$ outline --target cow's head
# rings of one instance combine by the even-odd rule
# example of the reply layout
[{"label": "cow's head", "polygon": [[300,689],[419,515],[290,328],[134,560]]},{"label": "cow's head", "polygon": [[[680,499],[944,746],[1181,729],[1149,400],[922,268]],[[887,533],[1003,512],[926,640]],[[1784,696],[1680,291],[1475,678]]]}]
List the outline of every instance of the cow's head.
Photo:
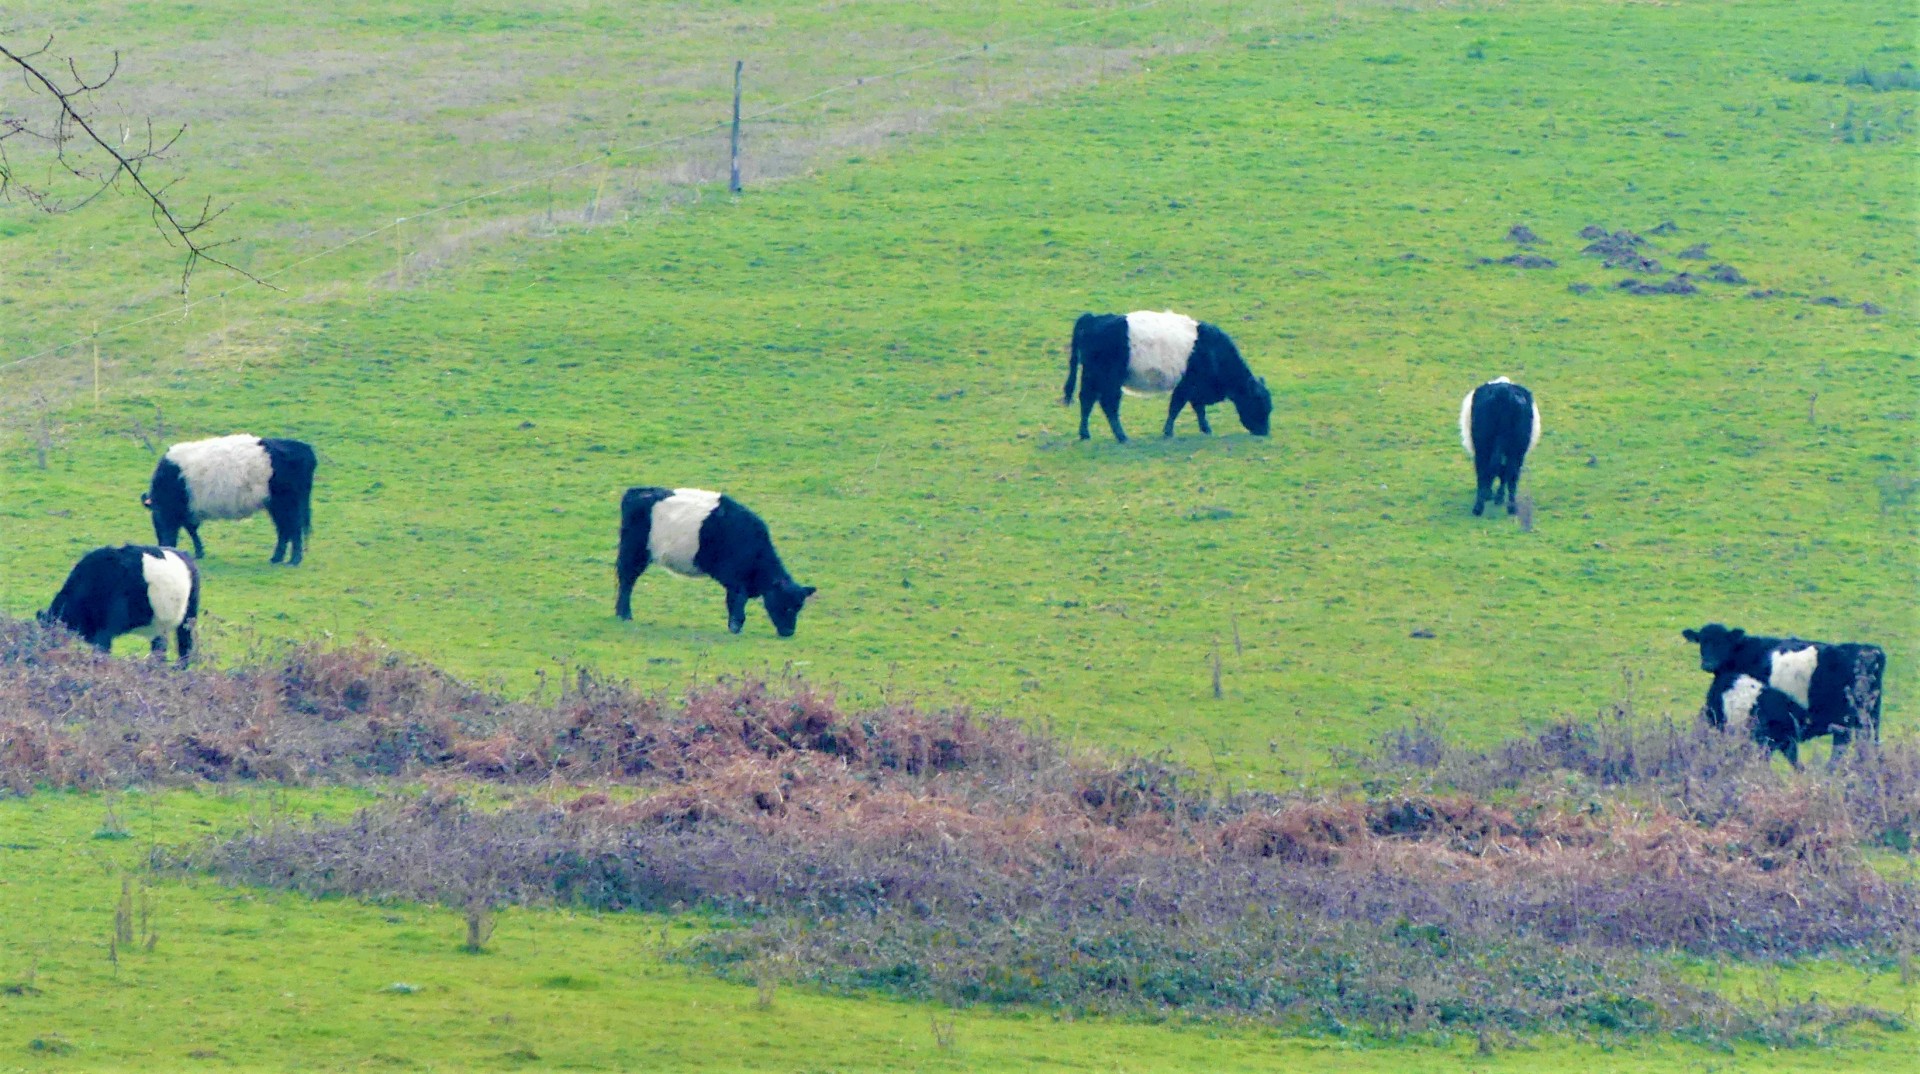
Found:
[{"label": "cow's head", "polygon": [[815,587],[801,585],[789,579],[780,583],[764,595],[765,608],[780,637],[792,637],[797,625],[797,618],[807,599],[817,592]]},{"label": "cow's head", "polygon": [[1702,671],[1718,672],[1732,663],[1736,646],[1746,637],[1744,630],[1736,628],[1731,629],[1717,623],[1710,623],[1697,630],[1683,629],[1683,638],[1699,645]]},{"label": "cow's head", "polygon": [[1272,399],[1264,378],[1255,378],[1240,392],[1233,396],[1233,402],[1243,425],[1252,434],[1258,436],[1269,436]]},{"label": "cow's head", "polygon": [[140,502],[142,507],[150,511],[154,509],[154,503],[150,492],[143,492],[140,496]]}]

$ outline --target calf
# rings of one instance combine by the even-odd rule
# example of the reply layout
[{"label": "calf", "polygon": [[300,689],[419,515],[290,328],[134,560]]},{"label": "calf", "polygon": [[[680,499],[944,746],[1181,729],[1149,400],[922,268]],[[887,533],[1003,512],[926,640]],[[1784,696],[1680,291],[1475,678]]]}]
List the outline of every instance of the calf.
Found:
[{"label": "calf", "polygon": [[1502,376],[1477,387],[1462,400],[1459,421],[1462,444],[1476,466],[1477,490],[1472,514],[1480,517],[1490,496],[1495,505],[1505,501],[1509,515],[1517,512],[1517,483],[1527,453],[1537,444],[1542,429],[1538,407],[1529,391]]},{"label": "calf", "polygon": [[1699,645],[1702,669],[1716,675],[1745,675],[1785,695],[1807,713],[1796,737],[1801,742],[1823,735],[1831,735],[1833,762],[1837,760],[1856,731],[1868,731],[1878,742],[1882,679],[1886,656],[1880,647],[1868,644],[1836,644],[1746,635],[1745,631],[1711,623],[1697,630],[1683,630],[1683,638]]},{"label": "calf", "polygon": [[1088,419],[1096,401],[1101,407],[1118,442],[1127,442],[1118,414],[1123,389],[1138,393],[1172,393],[1162,436],[1172,437],[1175,421],[1183,407],[1191,405],[1201,432],[1212,434],[1204,408],[1231,399],[1246,430],[1257,436],[1269,435],[1272,400],[1264,379],[1254,376],[1230,339],[1217,327],[1174,312],[1136,311],[1125,315],[1084,313],[1075,322],[1070,349],[1069,373],[1063,393],[1063,404],[1070,403],[1083,367],[1085,376],[1080,385],[1080,439],[1089,439]]},{"label": "calf", "polygon": [[167,648],[166,632],[174,631],[180,665],[185,666],[193,647],[192,633],[200,602],[200,579],[193,559],[176,550],[142,545],[97,548],[78,560],[51,605],[37,617],[44,624],[60,623],[103,652],[109,652],[113,638],[130,632],[151,638],[151,653],[163,659]]},{"label": "calf", "polygon": [[275,525],[277,540],[271,563],[301,564],[305,538],[311,529],[311,493],[317,461],[311,445],[295,440],[262,438],[241,434],[172,445],[156,467],[148,491],[140,500],[150,511],[158,544],[173,547],[183,525],[191,539],[196,558],[206,554],[197,528],[208,519],[243,519],[265,507]]},{"label": "calf", "polygon": [[1807,710],[1786,693],[1743,673],[1724,671],[1716,675],[1708,693],[1703,713],[1707,721],[1714,728],[1742,730],[1770,752],[1781,751],[1795,768],[1799,767],[1798,746],[1810,721]]},{"label": "calf", "polygon": [[618,590],[616,616],[631,620],[631,593],[636,580],[654,561],[686,578],[710,577],[725,588],[729,631],[738,635],[743,628],[748,600],[760,598],[779,636],[792,637],[802,605],[818,590],[798,584],[786,570],[774,548],[767,527],[757,515],[729,497],[710,491],[686,488],[637,487],[629,489],[622,499],[620,539],[617,563]]}]

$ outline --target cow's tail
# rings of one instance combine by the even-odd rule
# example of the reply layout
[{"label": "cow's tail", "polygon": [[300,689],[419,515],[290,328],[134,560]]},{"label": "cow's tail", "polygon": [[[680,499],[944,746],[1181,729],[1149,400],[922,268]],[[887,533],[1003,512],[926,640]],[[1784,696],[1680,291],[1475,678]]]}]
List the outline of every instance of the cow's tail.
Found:
[{"label": "cow's tail", "polygon": [[1082,314],[1075,324],[1069,351],[1069,370],[1063,391],[1062,405],[1071,404],[1075,392],[1081,359],[1082,341],[1088,321],[1092,318],[1093,314]]}]

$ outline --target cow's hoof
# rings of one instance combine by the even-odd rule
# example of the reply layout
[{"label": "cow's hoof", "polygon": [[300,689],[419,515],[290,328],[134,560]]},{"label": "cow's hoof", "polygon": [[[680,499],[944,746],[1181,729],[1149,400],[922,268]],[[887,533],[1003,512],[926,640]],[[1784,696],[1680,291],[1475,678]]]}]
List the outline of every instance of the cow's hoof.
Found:
[{"label": "cow's hoof", "polygon": [[616,609],[616,619],[623,621],[631,621],[632,615],[630,610],[624,610]]},{"label": "cow's hoof", "polygon": [[1472,509],[1472,514],[1477,517],[1482,516],[1484,509],[1484,504],[1476,504]]},{"label": "cow's hoof", "polygon": [[1517,514],[1517,504],[1509,502],[1507,506],[1507,512],[1509,515],[1513,515]]},{"label": "cow's hoof", "polygon": [[744,621],[739,622],[729,622],[728,627],[729,633],[737,635],[742,632],[744,625]]}]

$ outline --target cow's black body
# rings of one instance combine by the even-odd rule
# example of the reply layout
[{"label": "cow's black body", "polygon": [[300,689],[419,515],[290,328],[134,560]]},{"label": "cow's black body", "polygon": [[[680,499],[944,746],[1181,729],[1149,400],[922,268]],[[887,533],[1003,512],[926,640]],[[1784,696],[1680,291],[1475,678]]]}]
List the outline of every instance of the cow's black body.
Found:
[{"label": "cow's black body", "polygon": [[[97,548],[78,560],[47,609],[38,615],[40,622],[61,624],[104,653],[110,651],[112,640],[121,635],[153,628],[156,613],[150,597],[150,588],[142,560],[148,557],[165,558],[170,552],[184,564],[190,581],[183,619],[173,626],[179,662],[184,665],[192,652],[194,627],[200,604],[200,579],[193,559],[178,551],[154,546],[128,545]],[[163,633],[155,633],[150,647],[157,656],[165,654],[167,643]]]},{"label": "cow's black body", "polygon": [[[1180,380],[1172,390],[1163,435],[1171,438],[1175,421],[1182,409],[1191,405],[1201,432],[1212,434],[1205,408],[1231,399],[1244,426],[1255,436],[1269,435],[1273,401],[1264,381],[1254,375],[1227,334],[1212,324],[1199,321],[1197,335]],[[1119,419],[1119,407],[1128,374],[1130,351],[1128,315],[1085,313],[1076,320],[1070,346],[1069,374],[1063,390],[1063,403],[1071,403],[1078,380],[1081,406],[1079,438],[1089,439],[1088,421],[1093,407],[1099,404],[1117,441],[1128,441]]]},{"label": "cow's black body", "polygon": [[[816,589],[796,583],[775,551],[767,526],[755,513],[723,494],[699,525],[698,548],[692,561],[699,574],[713,579],[725,589],[729,630],[737,634],[743,629],[747,602],[760,598],[779,636],[788,637],[794,633],[801,608]],[[618,591],[615,615],[630,620],[632,587],[652,561],[650,546],[656,506],[683,491],[658,487],[635,487],[623,496],[617,569]]]}]

